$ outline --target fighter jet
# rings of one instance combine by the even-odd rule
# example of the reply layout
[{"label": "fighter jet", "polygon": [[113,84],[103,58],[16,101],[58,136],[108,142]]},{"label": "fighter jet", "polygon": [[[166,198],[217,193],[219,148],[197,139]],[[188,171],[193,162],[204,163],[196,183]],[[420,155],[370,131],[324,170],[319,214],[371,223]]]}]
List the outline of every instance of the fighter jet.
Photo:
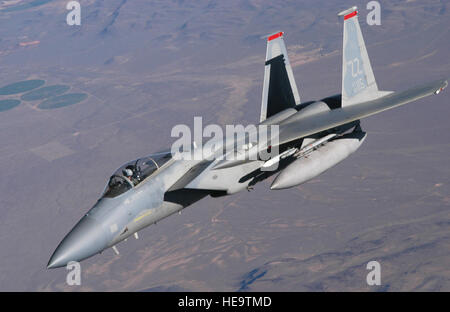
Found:
[{"label": "fighter jet", "polygon": [[[277,174],[271,185],[272,190],[285,189],[299,185],[317,176],[346,158],[360,147],[368,135],[362,129],[360,119],[440,92],[449,84],[445,79],[429,83],[401,92],[379,91],[372,69],[358,20],[357,8],[353,7],[337,14],[343,16],[344,30],[343,39],[342,82],[341,94],[327,97],[319,101],[301,102],[285,45],[283,32],[277,32],[267,36],[267,43],[260,120],[259,125],[278,125],[277,140],[277,154],[271,154],[269,159],[244,157],[236,160],[223,157],[226,151],[220,143],[208,159],[202,158],[187,159],[176,157],[171,151],[152,154],[124,164],[112,174],[101,197],[64,238],[54,252],[48,263],[47,268],[62,267],[72,261],[82,261],[111,247],[118,255],[117,244],[132,235],[138,238],[138,231],[163,219],[183,209],[206,196],[216,197],[230,195],[243,190],[249,190],[257,183]],[[262,144],[245,144],[235,148],[237,152],[245,146],[248,155],[274,149],[273,140],[267,140]],[[198,153],[194,143],[191,153]],[[265,170],[275,166],[276,170]]]}]

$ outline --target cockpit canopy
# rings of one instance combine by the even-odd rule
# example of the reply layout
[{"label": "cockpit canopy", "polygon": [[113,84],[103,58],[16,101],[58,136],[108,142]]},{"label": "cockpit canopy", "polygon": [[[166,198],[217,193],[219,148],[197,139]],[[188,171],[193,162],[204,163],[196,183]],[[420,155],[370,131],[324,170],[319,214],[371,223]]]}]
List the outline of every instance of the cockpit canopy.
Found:
[{"label": "cockpit canopy", "polygon": [[107,197],[112,198],[122,194],[139,184],[156,171],[172,158],[171,152],[163,152],[154,154],[126,163],[114,172],[114,173],[110,178],[102,197]]}]

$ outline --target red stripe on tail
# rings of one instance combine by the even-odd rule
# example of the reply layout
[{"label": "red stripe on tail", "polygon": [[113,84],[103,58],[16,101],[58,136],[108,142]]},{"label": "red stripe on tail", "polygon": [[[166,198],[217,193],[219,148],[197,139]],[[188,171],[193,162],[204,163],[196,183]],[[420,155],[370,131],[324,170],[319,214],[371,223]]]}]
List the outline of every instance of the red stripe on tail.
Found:
[{"label": "red stripe on tail", "polygon": [[353,12],[348,14],[344,16],[344,20],[346,20],[353,17],[357,15],[357,11],[355,11]]},{"label": "red stripe on tail", "polygon": [[282,37],[283,33],[284,32],[279,32],[279,33],[272,35],[268,37],[268,41],[270,41],[277,38]]}]

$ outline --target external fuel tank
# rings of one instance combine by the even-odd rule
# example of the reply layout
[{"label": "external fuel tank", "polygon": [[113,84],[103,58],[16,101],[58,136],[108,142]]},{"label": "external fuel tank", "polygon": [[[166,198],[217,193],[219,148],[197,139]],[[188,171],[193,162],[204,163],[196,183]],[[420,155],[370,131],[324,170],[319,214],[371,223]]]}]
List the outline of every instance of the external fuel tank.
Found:
[{"label": "external fuel tank", "polygon": [[297,159],[289,165],[276,177],[271,186],[271,189],[284,189],[299,185],[319,175],[328,169],[334,166],[356,151],[364,141],[366,137],[366,133],[362,131],[356,131],[342,136],[329,142],[313,151],[307,155]]}]

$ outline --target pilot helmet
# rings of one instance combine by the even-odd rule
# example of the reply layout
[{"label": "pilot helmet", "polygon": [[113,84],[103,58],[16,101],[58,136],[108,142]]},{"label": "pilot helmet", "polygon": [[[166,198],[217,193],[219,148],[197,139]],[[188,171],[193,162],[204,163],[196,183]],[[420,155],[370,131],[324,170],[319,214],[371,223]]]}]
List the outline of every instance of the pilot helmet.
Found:
[{"label": "pilot helmet", "polygon": [[123,172],[124,176],[129,177],[131,177],[133,175],[133,171],[132,170],[127,168],[128,169],[124,169]]}]

